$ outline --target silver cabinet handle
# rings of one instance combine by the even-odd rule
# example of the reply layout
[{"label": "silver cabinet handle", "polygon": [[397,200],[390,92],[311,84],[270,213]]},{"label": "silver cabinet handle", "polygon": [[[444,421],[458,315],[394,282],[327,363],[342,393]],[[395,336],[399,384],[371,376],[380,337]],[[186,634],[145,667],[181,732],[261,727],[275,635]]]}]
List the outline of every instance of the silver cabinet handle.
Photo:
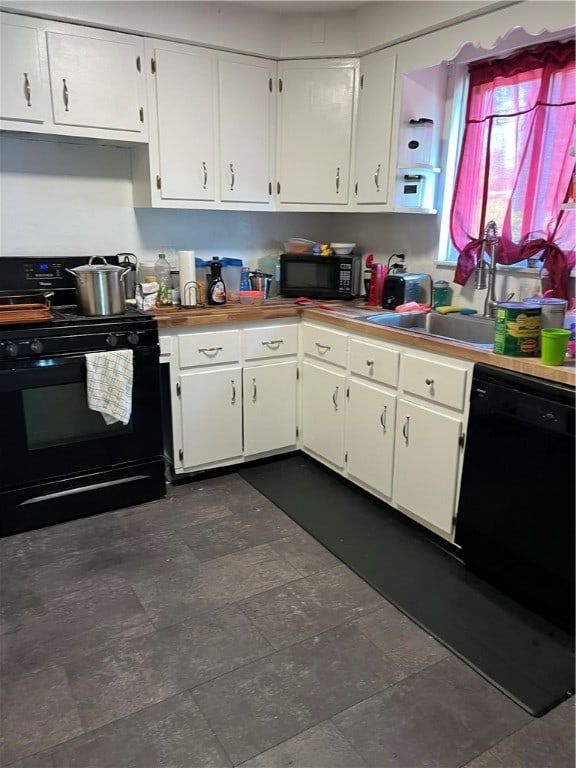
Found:
[{"label": "silver cabinet handle", "polygon": [[207,348],[199,348],[197,352],[202,353],[210,357],[215,357],[218,353],[218,352],[222,351],[222,347],[211,347]]},{"label": "silver cabinet handle", "polygon": [[335,180],[336,184],[336,194],[339,194],[340,180],[340,167],[336,167],[336,178]]},{"label": "silver cabinet handle", "polygon": [[65,111],[69,111],[69,92],[67,84],[65,79],[63,79],[63,100],[65,108]]},{"label": "silver cabinet handle", "polygon": [[205,162],[202,162],[203,176],[203,189],[206,189],[207,187],[208,176],[207,167]]},{"label": "silver cabinet handle", "polygon": [[426,377],[425,382],[428,386],[432,386],[434,384],[434,380],[430,378],[427,378]]},{"label": "silver cabinet handle", "polygon": [[407,416],[404,424],[402,429],[402,433],[406,443],[408,446],[409,436],[409,426],[410,418],[411,417]]},{"label": "silver cabinet handle", "polygon": [[252,403],[255,403],[257,399],[257,387],[255,378],[253,378],[252,381]]},{"label": "silver cabinet handle", "polygon": [[332,348],[328,345],[321,344],[317,342],[315,342],[317,348],[319,353],[323,354],[328,351]]},{"label": "silver cabinet handle", "polygon": [[233,406],[236,402],[236,391],[235,380],[231,380],[231,388],[232,392],[231,403]]},{"label": "silver cabinet handle", "polygon": [[231,182],[230,180],[230,191],[234,191],[235,177],[233,166],[231,162],[229,165]]},{"label": "silver cabinet handle", "polygon": [[380,190],[379,175],[380,177],[381,164],[378,164],[374,177],[374,182],[376,187],[376,191],[379,192]]},{"label": "silver cabinet handle", "polygon": [[338,403],[339,387],[336,387],[333,394],[332,400],[334,405],[334,408],[337,412],[339,405],[338,407]]},{"label": "silver cabinet handle", "polygon": [[278,349],[279,347],[284,341],[283,339],[277,339],[279,340],[262,341],[261,344],[270,348],[271,349]]},{"label": "silver cabinet handle", "polygon": [[24,93],[28,108],[31,107],[31,88],[29,79],[27,73],[24,73]]},{"label": "silver cabinet handle", "polygon": [[374,374],[373,373],[374,360],[371,360],[367,359],[366,361],[366,365],[367,365],[369,369],[370,375]]},{"label": "silver cabinet handle", "polygon": [[380,422],[383,429],[383,432],[386,432],[387,411],[387,406],[384,406],[380,417]]}]

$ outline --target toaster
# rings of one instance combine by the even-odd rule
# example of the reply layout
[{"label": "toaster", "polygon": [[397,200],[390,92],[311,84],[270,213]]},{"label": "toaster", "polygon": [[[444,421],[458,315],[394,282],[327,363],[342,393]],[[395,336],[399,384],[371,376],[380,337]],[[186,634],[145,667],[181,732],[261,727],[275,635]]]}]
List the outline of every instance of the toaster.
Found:
[{"label": "toaster", "polygon": [[430,304],[432,293],[432,281],[430,275],[425,273],[401,273],[397,274],[388,274],[384,282],[382,297],[382,308],[389,310],[393,310],[397,307],[408,302],[414,301],[421,304]]}]

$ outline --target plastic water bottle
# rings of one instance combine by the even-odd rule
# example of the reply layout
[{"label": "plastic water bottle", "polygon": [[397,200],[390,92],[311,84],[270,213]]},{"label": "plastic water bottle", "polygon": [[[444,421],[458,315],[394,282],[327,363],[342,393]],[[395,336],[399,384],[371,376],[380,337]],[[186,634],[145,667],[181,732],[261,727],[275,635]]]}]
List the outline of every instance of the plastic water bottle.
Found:
[{"label": "plastic water bottle", "polygon": [[164,253],[160,253],[154,267],[154,273],[159,287],[156,300],[156,307],[171,306],[172,303],[171,269]]}]

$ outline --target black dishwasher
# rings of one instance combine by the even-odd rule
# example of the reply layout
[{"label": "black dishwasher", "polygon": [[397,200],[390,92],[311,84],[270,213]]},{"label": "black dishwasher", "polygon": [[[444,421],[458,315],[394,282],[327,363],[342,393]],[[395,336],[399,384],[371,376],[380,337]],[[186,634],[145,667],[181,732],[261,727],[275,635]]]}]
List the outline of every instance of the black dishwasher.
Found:
[{"label": "black dishwasher", "polygon": [[533,611],[567,631],[574,633],[575,515],[575,395],[574,388],[528,376],[477,364],[474,371],[469,420],[456,530],[456,543],[461,546],[464,561],[469,568]]}]

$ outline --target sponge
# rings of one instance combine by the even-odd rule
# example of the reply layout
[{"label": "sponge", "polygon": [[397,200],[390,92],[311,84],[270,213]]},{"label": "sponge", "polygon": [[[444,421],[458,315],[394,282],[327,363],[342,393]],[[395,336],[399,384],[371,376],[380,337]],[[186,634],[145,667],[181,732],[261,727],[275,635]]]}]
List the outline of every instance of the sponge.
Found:
[{"label": "sponge", "polygon": [[442,307],[437,307],[436,311],[441,314],[456,313],[471,315],[477,313],[477,310],[470,308],[464,308],[456,306],[444,306]]}]

